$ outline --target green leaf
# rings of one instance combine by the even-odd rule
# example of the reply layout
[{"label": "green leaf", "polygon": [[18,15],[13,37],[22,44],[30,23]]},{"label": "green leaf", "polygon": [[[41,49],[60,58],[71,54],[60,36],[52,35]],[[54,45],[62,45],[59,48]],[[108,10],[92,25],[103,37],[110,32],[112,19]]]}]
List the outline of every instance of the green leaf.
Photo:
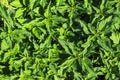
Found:
[{"label": "green leaf", "polygon": [[47,1],[45,0],[40,0],[40,4],[44,9],[47,4]]},{"label": "green leaf", "polygon": [[93,68],[92,65],[91,61],[87,58],[84,57],[82,63],[83,69],[84,71],[84,68],[89,72],[87,76],[87,79],[90,79],[95,77],[96,75],[92,68]]},{"label": "green leaf", "polygon": [[102,0],[100,7],[100,9],[102,12],[105,6],[105,0]]},{"label": "green leaf", "polygon": [[19,43],[18,45],[17,42],[14,46],[13,51],[13,53],[18,53],[20,49]]},{"label": "green leaf", "polygon": [[48,5],[46,10],[45,11],[44,15],[46,18],[50,18],[51,16],[51,9],[50,11],[51,7],[50,9],[51,5],[51,1],[49,4],[50,5]]},{"label": "green leaf", "polygon": [[3,62],[7,62],[5,61],[9,60],[10,56],[11,58],[12,52],[10,51],[6,52],[4,55]]},{"label": "green leaf", "polygon": [[40,39],[40,35],[41,33],[39,29],[35,27],[32,29],[33,34],[39,39]]},{"label": "green leaf", "polygon": [[24,5],[27,6],[29,5],[29,1],[31,0],[22,0]]},{"label": "green leaf", "polygon": [[2,40],[1,46],[1,50],[7,50],[9,48],[8,44],[6,40]]},{"label": "green leaf", "polygon": [[88,29],[87,25],[84,21],[80,20],[80,22],[81,26],[86,34],[89,34],[90,33]]},{"label": "green leaf", "polygon": [[97,31],[98,30],[99,31],[103,30],[107,23],[109,22],[109,24],[112,19],[112,16],[109,16],[109,17],[104,20],[103,20],[99,23]]},{"label": "green leaf", "polygon": [[30,0],[30,2],[29,6],[31,10],[34,9],[36,1],[37,0]]},{"label": "green leaf", "polygon": [[64,4],[65,0],[57,0],[56,3],[57,6]]},{"label": "green leaf", "polygon": [[104,49],[108,51],[113,52],[112,48],[109,48],[111,47],[107,45],[106,39],[101,39],[101,37],[98,41],[97,39],[97,43]]},{"label": "green leaf", "polygon": [[9,4],[15,7],[15,8],[19,8],[23,6],[20,2],[20,0],[15,0]]},{"label": "green leaf", "polygon": [[15,18],[17,18],[23,15],[23,14],[26,9],[27,8],[21,8],[17,9],[17,10],[15,14]]},{"label": "green leaf", "polygon": [[60,44],[64,49],[66,52],[67,53],[71,54],[71,52],[70,52],[68,47],[65,41],[61,39],[58,39],[58,40]]},{"label": "green leaf", "polygon": [[112,32],[112,36],[111,34],[110,38],[113,42],[115,44],[119,44],[120,38],[120,34],[116,32]]}]

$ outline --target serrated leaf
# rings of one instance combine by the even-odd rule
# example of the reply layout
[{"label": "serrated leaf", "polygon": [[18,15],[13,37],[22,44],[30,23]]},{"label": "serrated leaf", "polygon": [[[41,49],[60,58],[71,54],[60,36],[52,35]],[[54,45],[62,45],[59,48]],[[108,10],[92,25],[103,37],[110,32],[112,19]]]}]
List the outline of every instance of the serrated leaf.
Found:
[{"label": "serrated leaf", "polygon": [[50,9],[51,2],[50,1],[49,5],[48,5],[46,10],[45,11],[44,15],[46,18],[50,18],[51,16],[51,9],[50,11],[51,7]]},{"label": "serrated leaf", "polygon": [[14,0],[14,1],[9,4],[13,6],[17,8],[24,6],[20,3],[20,0]]},{"label": "serrated leaf", "polygon": [[60,44],[64,49],[66,52],[67,53],[71,54],[67,45],[65,41],[61,39],[58,39],[58,40]]},{"label": "serrated leaf", "polygon": [[20,48],[19,44],[15,44],[13,50],[14,53],[18,53],[20,49]]},{"label": "serrated leaf", "polygon": [[39,40],[41,32],[40,31],[38,28],[34,27],[32,30],[33,33]]},{"label": "serrated leaf", "polygon": [[100,39],[96,41],[98,42],[97,43],[104,49],[108,51],[112,52],[112,49],[108,46],[107,45],[107,44],[104,39]]},{"label": "serrated leaf", "polygon": [[86,34],[89,34],[89,31],[86,23],[85,22],[80,20],[80,22],[81,26]]},{"label": "serrated leaf", "polygon": [[112,32],[112,35],[110,37],[111,40],[113,40],[113,43],[118,44],[119,44],[120,38],[120,34],[116,32]]},{"label": "serrated leaf", "polygon": [[2,40],[1,46],[1,50],[7,50],[9,48],[8,44],[6,40]]},{"label": "serrated leaf", "polygon": [[106,26],[106,24],[112,20],[112,16],[109,16],[109,17],[104,20],[103,20],[99,23],[98,28],[97,30],[100,31]]},{"label": "serrated leaf", "polygon": [[17,9],[17,10],[15,14],[15,18],[17,18],[23,15],[23,14],[26,9],[24,8],[21,8]]},{"label": "serrated leaf", "polygon": [[7,62],[5,61],[9,60],[10,56],[11,58],[12,53],[9,51],[5,53],[4,54],[3,62]]}]

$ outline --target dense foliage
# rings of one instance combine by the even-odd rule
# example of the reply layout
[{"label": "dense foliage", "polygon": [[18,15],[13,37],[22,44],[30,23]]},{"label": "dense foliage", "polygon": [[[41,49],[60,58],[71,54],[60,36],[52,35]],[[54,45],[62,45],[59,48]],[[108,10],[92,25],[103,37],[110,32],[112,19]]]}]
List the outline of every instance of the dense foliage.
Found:
[{"label": "dense foliage", "polygon": [[0,0],[0,80],[120,80],[120,34],[120,0]]}]

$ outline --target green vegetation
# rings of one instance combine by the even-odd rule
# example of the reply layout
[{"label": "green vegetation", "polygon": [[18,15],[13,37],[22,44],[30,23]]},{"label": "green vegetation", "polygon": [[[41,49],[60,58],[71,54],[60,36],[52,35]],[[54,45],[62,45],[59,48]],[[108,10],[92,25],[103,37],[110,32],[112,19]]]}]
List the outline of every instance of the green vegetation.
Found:
[{"label": "green vegetation", "polygon": [[0,80],[120,80],[120,22],[120,0],[0,0]]}]

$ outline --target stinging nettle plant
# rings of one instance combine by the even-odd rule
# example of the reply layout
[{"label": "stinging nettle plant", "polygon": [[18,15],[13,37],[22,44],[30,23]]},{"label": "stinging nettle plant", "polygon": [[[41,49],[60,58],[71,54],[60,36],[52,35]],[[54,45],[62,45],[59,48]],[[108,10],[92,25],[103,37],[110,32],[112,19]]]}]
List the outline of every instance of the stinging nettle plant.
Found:
[{"label": "stinging nettle plant", "polygon": [[0,0],[0,79],[3,80],[119,80],[120,78],[120,44],[119,46],[120,40],[120,21],[119,23],[120,17],[120,1],[118,0],[60,0]]}]

